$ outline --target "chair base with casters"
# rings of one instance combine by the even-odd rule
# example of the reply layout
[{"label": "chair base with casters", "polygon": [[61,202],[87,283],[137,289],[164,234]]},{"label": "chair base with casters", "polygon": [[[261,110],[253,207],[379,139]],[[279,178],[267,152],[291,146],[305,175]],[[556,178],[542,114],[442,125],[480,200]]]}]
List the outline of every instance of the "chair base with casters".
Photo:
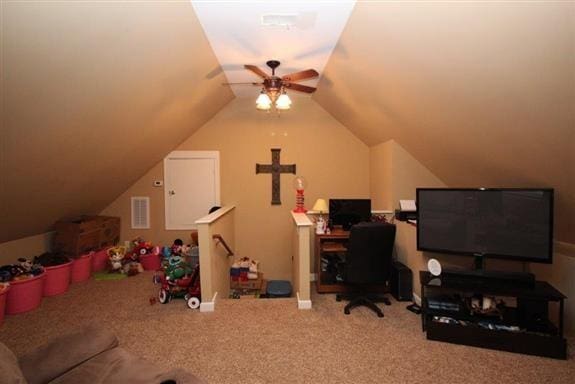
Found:
[{"label": "chair base with casters", "polygon": [[383,303],[386,305],[390,305],[391,303],[388,298],[381,295],[361,293],[350,293],[348,294],[336,294],[336,301],[349,300],[349,303],[345,306],[344,311],[345,315],[349,315],[351,310],[352,309],[359,306],[365,306],[373,311],[380,317],[384,317],[383,311],[374,303]]}]

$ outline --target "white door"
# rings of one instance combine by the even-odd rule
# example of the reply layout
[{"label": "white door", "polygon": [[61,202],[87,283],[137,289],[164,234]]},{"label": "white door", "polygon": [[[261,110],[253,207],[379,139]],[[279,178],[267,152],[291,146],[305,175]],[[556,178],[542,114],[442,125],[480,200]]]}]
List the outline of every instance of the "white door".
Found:
[{"label": "white door", "polygon": [[165,202],[166,229],[179,230],[191,229],[195,228],[195,221],[207,215],[211,207],[220,205],[219,178],[219,151],[173,151],[164,160]]}]

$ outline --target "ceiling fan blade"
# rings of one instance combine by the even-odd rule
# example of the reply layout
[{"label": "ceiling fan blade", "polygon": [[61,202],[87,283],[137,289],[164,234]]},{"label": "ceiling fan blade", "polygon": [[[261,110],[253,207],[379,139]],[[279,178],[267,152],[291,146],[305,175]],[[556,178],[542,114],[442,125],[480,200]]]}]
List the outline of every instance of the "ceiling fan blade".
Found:
[{"label": "ceiling fan blade", "polygon": [[299,84],[293,83],[286,83],[284,86],[288,89],[306,93],[312,93],[316,91],[316,88]]},{"label": "ceiling fan blade", "polygon": [[290,82],[298,81],[300,80],[314,78],[319,76],[319,74],[316,70],[312,69],[302,71],[286,75],[282,77],[282,80]]},{"label": "ceiling fan blade", "polygon": [[263,85],[263,83],[249,82],[224,82],[226,83],[222,83],[222,85]]},{"label": "ceiling fan blade", "polygon": [[270,77],[265,72],[256,66],[252,65],[244,65],[244,68],[249,70],[253,72],[259,76],[265,79],[267,79]]}]

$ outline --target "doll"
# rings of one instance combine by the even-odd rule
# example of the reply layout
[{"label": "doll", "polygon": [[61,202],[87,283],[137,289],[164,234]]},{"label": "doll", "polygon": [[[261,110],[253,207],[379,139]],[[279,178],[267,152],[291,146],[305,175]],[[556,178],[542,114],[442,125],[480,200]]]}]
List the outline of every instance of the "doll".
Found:
[{"label": "doll", "polygon": [[123,273],[123,261],[125,254],[125,246],[117,246],[108,249],[107,254],[108,252],[108,272],[111,273],[117,272],[118,273]]}]

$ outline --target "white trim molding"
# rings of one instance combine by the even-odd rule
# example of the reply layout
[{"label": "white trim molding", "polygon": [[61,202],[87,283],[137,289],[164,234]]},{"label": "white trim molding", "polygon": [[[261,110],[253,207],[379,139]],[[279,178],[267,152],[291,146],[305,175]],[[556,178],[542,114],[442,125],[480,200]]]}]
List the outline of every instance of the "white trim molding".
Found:
[{"label": "white trim molding", "polygon": [[313,226],[313,222],[307,217],[306,213],[296,213],[292,211],[291,213],[292,215],[293,220],[297,227],[306,226]]},{"label": "white trim molding", "polygon": [[214,297],[213,295],[212,301],[206,302],[201,302],[200,307],[200,312],[214,312],[215,310],[215,304],[218,293],[219,292],[215,292]]},{"label": "white trim molding", "polygon": [[299,296],[299,292],[297,293],[298,309],[303,310],[305,309],[306,310],[312,309],[312,301],[310,300],[300,300]]},{"label": "white trim molding", "polygon": [[221,208],[195,221],[195,224],[210,224],[214,222],[218,219],[223,216],[228,212],[235,208],[235,205],[230,205]]},{"label": "white trim molding", "polygon": [[417,305],[421,307],[422,303],[421,299],[417,294],[413,293],[412,296],[413,294],[413,302],[417,304]]}]

